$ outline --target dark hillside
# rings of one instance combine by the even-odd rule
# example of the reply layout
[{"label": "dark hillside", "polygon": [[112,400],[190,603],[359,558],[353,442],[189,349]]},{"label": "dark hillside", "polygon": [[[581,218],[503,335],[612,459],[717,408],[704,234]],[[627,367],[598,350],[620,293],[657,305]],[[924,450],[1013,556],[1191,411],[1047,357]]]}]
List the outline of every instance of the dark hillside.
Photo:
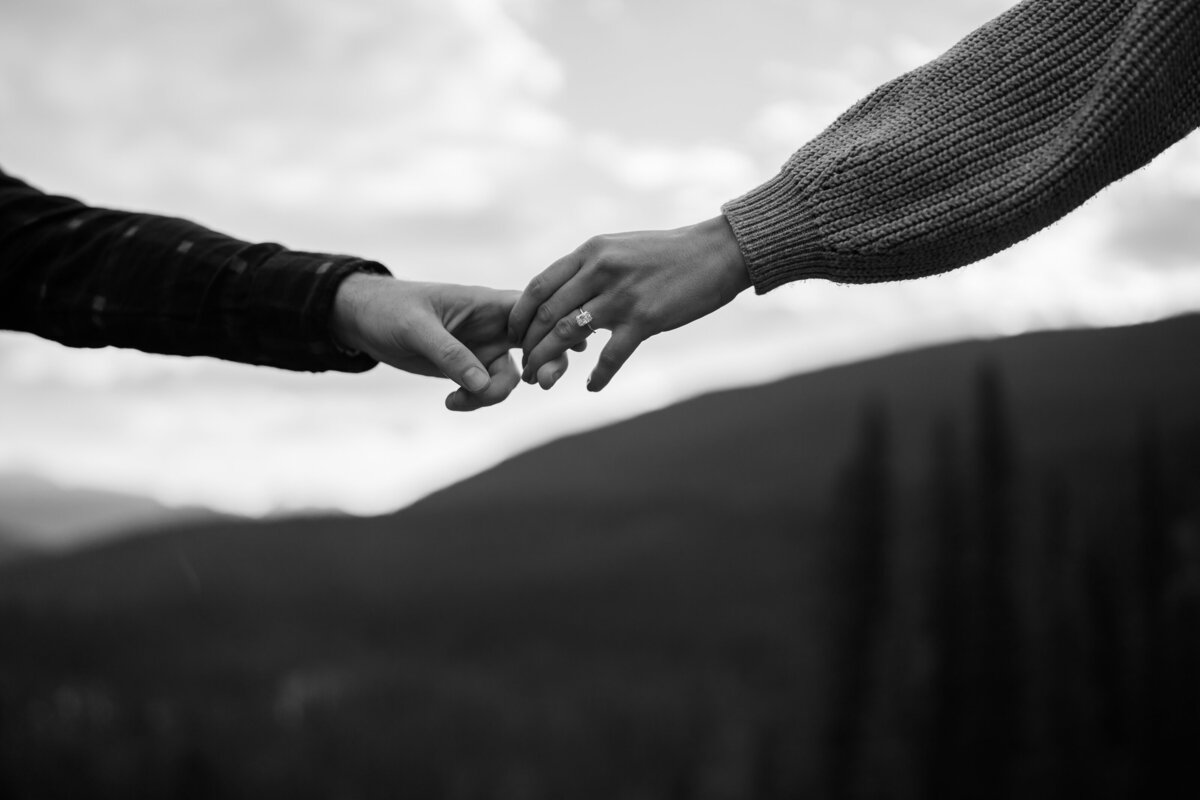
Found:
[{"label": "dark hillside", "polygon": [[7,561],[11,561],[31,555],[34,551],[16,537],[0,529],[0,564]]},{"label": "dark hillside", "polygon": [[1076,789],[1100,797],[1142,796],[1169,781],[1198,780],[1184,755],[1199,752],[1200,582],[1200,317],[1131,328],[1042,334],[929,349],[711,396],[539,448],[390,516],[192,526],[0,570],[0,796],[440,797],[1057,797]]}]

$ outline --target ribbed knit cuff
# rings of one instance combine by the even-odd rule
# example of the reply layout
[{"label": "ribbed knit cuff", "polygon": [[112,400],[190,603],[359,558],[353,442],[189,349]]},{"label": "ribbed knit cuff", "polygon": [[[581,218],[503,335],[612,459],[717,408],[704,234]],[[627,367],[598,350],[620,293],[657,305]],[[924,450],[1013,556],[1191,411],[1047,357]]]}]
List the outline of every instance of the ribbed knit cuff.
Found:
[{"label": "ribbed knit cuff", "polygon": [[725,204],[722,208],[739,244],[756,293],[763,294],[786,283],[806,279],[841,280],[834,255],[815,224],[803,188],[794,176],[785,169],[770,180],[739,198]]}]

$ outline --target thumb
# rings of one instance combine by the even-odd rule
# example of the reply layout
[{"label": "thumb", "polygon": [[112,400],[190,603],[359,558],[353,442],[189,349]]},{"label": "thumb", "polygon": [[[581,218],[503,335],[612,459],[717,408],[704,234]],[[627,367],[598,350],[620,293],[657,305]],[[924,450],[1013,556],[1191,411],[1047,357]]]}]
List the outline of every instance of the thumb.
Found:
[{"label": "thumb", "polygon": [[465,345],[459,341],[434,318],[428,318],[415,333],[412,344],[417,351],[436,366],[444,374],[463,388],[473,393],[477,393],[486,389],[490,382],[489,374],[482,364]]}]

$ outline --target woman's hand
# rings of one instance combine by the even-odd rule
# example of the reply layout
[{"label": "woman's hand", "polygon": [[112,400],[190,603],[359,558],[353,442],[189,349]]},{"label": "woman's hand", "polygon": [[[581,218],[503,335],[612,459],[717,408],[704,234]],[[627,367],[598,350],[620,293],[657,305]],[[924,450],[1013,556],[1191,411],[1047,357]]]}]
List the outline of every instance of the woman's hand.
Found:
[{"label": "woman's hand", "polygon": [[[508,331],[513,342],[520,342],[526,359],[522,379],[549,388],[544,378],[562,373],[545,368],[564,356],[567,350],[585,341],[595,327],[613,331],[587,384],[591,392],[603,389],[643,340],[655,334],[680,327],[718,309],[751,285],[740,249],[726,219],[722,216],[701,223],[670,231],[633,232],[595,237],[536,276],[513,308]],[[591,314],[590,328],[576,321],[581,308]]]},{"label": "woman's hand", "polygon": [[[468,411],[500,402],[510,394],[520,380],[510,353],[507,323],[518,293],[480,287],[406,281],[366,274],[348,276],[337,291],[331,325],[333,336],[346,349],[361,351],[400,370],[423,375],[448,377],[461,387],[446,398],[446,407],[455,411]],[[552,384],[566,369],[568,359],[564,356],[544,362],[542,378]]]}]

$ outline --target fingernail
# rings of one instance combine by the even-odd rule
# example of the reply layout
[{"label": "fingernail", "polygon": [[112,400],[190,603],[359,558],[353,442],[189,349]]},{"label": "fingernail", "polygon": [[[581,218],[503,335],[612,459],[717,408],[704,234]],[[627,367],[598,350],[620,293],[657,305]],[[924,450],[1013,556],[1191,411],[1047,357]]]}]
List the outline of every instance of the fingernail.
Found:
[{"label": "fingernail", "polygon": [[477,392],[481,391],[487,387],[490,381],[488,375],[481,369],[477,367],[470,367],[465,375],[464,381],[467,389],[473,392]]},{"label": "fingernail", "polygon": [[593,387],[593,381],[591,375],[587,378],[585,386],[588,392],[594,392],[598,390],[597,388]]}]

